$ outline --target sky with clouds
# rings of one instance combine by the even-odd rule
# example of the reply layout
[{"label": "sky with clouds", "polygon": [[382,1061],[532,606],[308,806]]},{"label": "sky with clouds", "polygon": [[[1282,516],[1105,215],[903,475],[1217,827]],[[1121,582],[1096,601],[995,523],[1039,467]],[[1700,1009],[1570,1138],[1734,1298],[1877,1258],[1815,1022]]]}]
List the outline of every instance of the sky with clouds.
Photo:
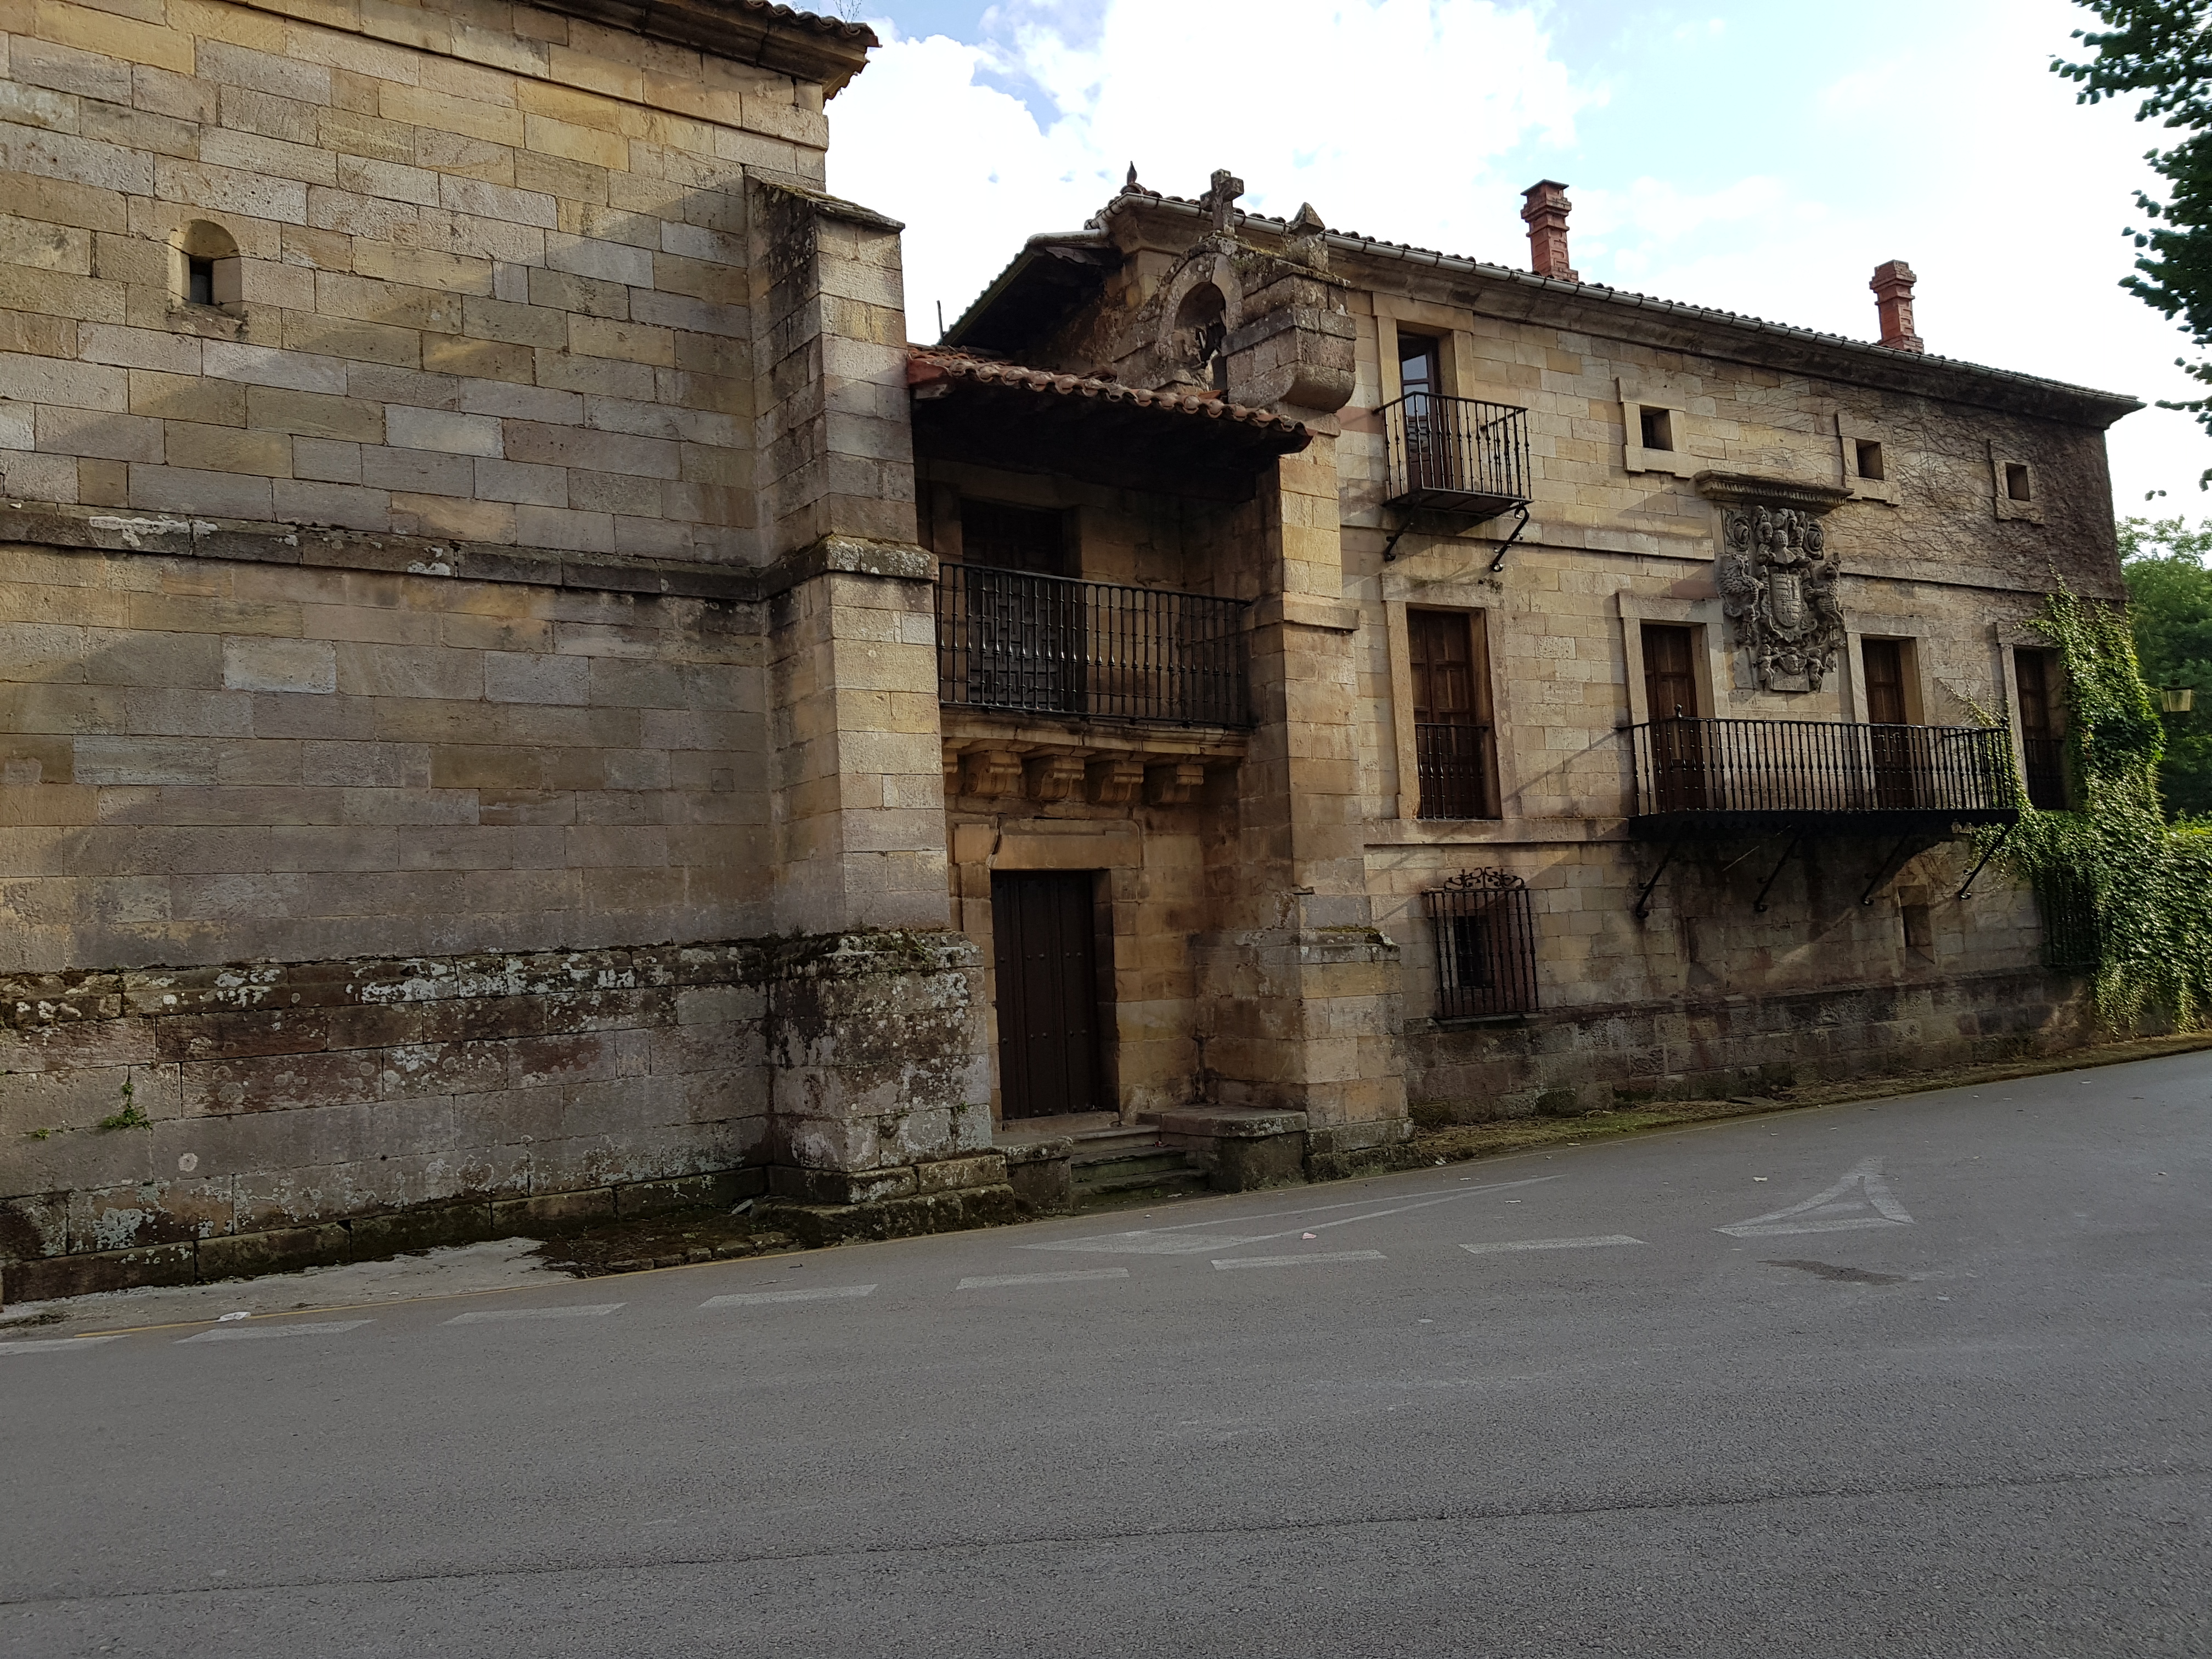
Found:
[{"label": "sky with clouds", "polygon": [[[1528,259],[1518,191],[1547,175],[1571,185],[1574,260],[1585,279],[1847,335],[1874,336],[1873,267],[1901,257],[1919,274],[1918,331],[1942,354],[2156,399],[2191,393],[2173,362],[2186,339],[2116,283],[2130,270],[2133,190],[2151,181],[2141,157],[2161,136],[2114,104],[2083,107],[2046,65],[2092,15],[2069,0],[862,0],[850,8],[884,40],[865,73],[831,103],[831,189],[904,220],[909,329],[918,341],[935,337],[937,305],[955,319],[1031,233],[1076,228],[1109,197],[1132,161],[1152,188],[1195,197],[1216,166],[1238,173],[1251,210],[1285,216],[1310,200],[1328,225],[1519,266]],[[2212,443],[2187,416],[2151,409],[2123,420],[2111,439],[2118,510],[2212,514],[2196,479],[2212,462]]]}]

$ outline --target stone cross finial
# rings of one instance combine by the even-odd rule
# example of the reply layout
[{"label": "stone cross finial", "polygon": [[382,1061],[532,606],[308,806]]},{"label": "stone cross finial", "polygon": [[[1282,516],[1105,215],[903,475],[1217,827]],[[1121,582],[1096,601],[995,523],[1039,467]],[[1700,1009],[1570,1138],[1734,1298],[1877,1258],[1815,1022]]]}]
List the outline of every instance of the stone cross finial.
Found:
[{"label": "stone cross finial", "polygon": [[1224,169],[1217,169],[1212,173],[1210,188],[1200,198],[1200,204],[1210,211],[1214,234],[1220,235],[1228,234],[1234,204],[1245,189],[1244,182]]}]

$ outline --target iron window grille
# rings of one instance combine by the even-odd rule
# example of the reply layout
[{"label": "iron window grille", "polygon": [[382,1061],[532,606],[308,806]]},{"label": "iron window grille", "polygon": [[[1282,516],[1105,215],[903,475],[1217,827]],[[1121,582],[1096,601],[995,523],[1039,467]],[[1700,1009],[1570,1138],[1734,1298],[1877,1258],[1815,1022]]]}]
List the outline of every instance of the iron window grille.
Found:
[{"label": "iron window grille", "polygon": [[1169,590],[1127,586],[950,562],[943,568],[936,594],[941,702],[946,705],[1233,726],[1248,725],[1243,633],[1244,603]]},{"label": "iron window grille", "polygon": [[1492,516],[1529,501],[1531,467],[1527,411],[1524,408],[1413,392],[1382,408],[1388,455],[1389,503]]},{"label": "iron window grille", "polygon": [[2092,884],[2070,872],[2051,872],[2039,877],[2035,884],[2035,896],[2045,928],[2044,956],[2046,965],[2062,972],[2091,972],[2101,963],[2101,940]]},{"label": "iron window grille", "polygon": [[1538,1006],[1534,922],[1531,896],[1522,878],[1500,868],[1467,870],[1421,896],[1436,944],[1438,1018],[1476,1018],[1535,1012]]}]

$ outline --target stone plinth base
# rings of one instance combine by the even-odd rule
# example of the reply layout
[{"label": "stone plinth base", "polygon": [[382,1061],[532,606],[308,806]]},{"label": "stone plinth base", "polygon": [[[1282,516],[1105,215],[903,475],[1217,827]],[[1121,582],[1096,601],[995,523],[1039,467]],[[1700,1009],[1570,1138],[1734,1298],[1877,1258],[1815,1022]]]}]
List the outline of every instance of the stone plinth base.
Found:
[{"label": "stone plinth base", "polygon": [[1181,1150],[1207,1175],[1209,1186],[1218,1191],[1246,1191],[1302,1182],[1307,1179],[1308,1119],[1305,1113],[1194,1109],[1163,1114],[1158,1123],[1162,1144]]},{"label": "stone plinth base", "polygon": [[2100,1039],[2081,981],[2033,969],[1909,983],[1776,993],[1543,1012],[1514,1023],[1410,1023],[1405,1038],[1411,1111],[1424,1127],[1535,1115],[1573,1115],[1660,1100],[1759,1094],[1789,1086],[2060,1053]]},{"label": "stone plinth base", "polygon": [[975,1003],[980,971],[974,946],[958,936],[916,931],[582,951],[241,964],[0,978],[0,1293],[15,1299],[271,1271],[479,1238],[550,1230],[762,1193],[838,1206],[921,1201],[949,1191],[1006,1188],[1005,1160],[993,1151]]}]

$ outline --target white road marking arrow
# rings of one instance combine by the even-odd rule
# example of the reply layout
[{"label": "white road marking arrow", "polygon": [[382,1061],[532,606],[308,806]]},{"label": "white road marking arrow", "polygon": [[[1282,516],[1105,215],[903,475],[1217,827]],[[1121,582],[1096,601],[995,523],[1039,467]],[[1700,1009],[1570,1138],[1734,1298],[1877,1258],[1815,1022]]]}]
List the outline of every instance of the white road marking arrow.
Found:
[{"label": "white road marking arrow", "polygon": [[[1881,1158],[1875,1157],[1862,1160],[1832,1187],[1802,1202],[1748,1220],[1715,1229],[1734,1237],[1753,1237],[1879,1228],[1911,1224],[1912,1218],[1890,1193],[1880,1171]],[[1856,1188],[1858,1195],[1846,1198]]]}]

